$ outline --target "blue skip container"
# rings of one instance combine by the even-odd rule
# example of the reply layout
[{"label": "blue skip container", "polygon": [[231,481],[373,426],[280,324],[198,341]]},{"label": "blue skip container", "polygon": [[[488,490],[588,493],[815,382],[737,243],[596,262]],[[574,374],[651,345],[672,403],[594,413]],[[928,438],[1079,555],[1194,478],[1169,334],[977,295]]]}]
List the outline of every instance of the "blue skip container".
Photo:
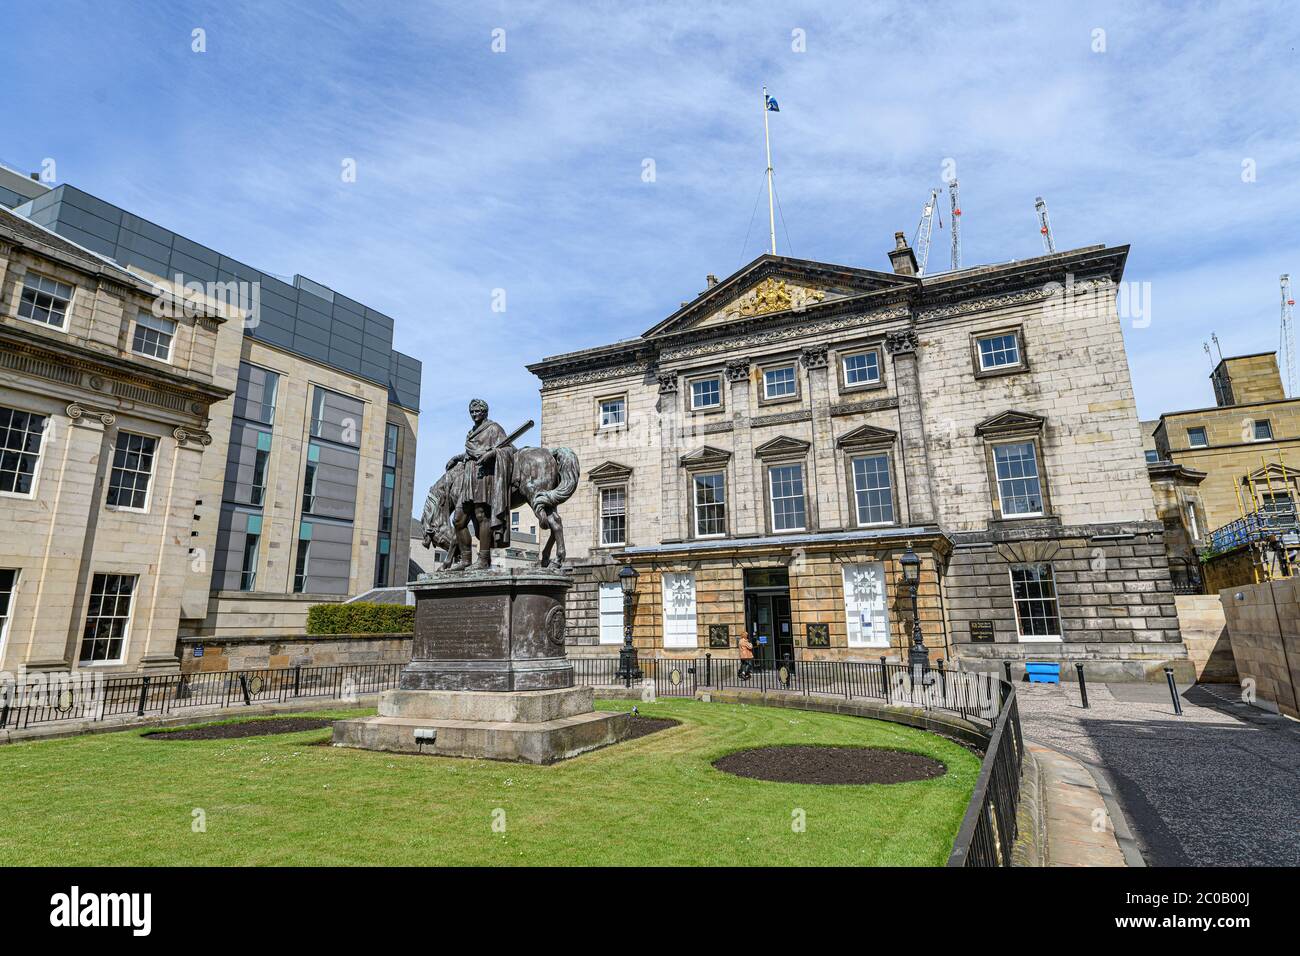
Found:
[{"label": "blue skip container", "polygon": [[1056,663],[1027,661],[1025,665],[1029,683],[1045,683],[1060,684],[1060,665]]}]

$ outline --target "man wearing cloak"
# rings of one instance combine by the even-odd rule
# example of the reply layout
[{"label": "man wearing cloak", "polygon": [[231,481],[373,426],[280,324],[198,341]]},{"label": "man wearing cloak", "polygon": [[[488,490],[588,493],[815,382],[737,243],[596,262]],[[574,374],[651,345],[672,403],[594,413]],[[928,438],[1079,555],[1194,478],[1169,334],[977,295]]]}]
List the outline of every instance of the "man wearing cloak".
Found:
[{"label": "man wearing cloak", "polygon": [[450,570],[463,570],[469,566],[472,540],[469,524],[472,519],[479,546],[479,554],[474,566],[478,570],[490,569],[492,547],[508,547],[511,539],[510,507],[513,458],[514,448],[504,444],[506,433],[502,427],[487,417],[489,409],[486,401],[475,399],[469,403],[469,413],[474,424],[467,434],[464,453],[453,457],[447,464],[447,470],[459,469],[453,482],[454,502],[459,505],[453,516],[453,525],[460,548],[460,559]]}]

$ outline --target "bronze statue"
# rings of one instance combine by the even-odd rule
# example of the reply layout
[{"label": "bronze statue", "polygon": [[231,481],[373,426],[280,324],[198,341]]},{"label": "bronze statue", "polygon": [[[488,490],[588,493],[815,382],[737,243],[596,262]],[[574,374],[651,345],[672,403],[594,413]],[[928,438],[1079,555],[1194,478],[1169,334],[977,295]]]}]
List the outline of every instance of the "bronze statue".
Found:
[{"label": "bronze statue", "polygon": [[541,567],[548,567],[553,546],[558,549],[558,564],[563,567],[566,556],[558,505],[569,499],[577,488],[579,465],[576,454],[568,448],[513,448],[513,441],[534,425],[531,421],[508,436],[502,427],[488,418],[488,403],[476,398],[468,406],[474,425],[466,436],[465,451],[449,460],[444,475],[430,488],[421,519],[425,548],[435,545],[446,549],[447,557],[440,570],[462,570],[469,569],[473,538],[478,538],[479,553],[474,570],[488,570],[491,565],[491,548],[510,545],[510,511],[527,502],[540,524],[552,532],[541,555]]}]

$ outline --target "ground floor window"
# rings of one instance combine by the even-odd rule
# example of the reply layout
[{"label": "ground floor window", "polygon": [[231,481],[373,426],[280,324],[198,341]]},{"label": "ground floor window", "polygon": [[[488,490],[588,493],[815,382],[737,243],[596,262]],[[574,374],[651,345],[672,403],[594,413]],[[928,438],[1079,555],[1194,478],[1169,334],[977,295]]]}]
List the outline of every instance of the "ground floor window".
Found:
[{"label": "ground floor window", "polygon": [[0,648],[3,648],[4,641],[7,631],[8,623],[12,615],[12,609],[14,593],[16,589],[18,574],[17,570],[11,569],[0,569]]},{"label": "ground floor window", "polygon": [[1019,634],[1020,638],[1059,639],[1061,635],[1059,612],[1053,569],[1048,563],[1011,565],[1010,573]]},{"label": "ground floor window", "polygon": [[848,646],[853,647],[890,646],[888,615],[886,605],[884,568],[882,562],[866,562],[843,565],[844,598]]},{"label": "ground floor window", "polygon": [[624,620],[624,600],[621,585],[617,582],[608,582],[599,584],[599,644],[621,644],[623,640]]},{"label": "ground floor window", "polygon": [[80,663],[120,662],[129,626],[132,603],[137,576],[125,574],[97,574],[93,578],[80,656]]},{"label": "ground floor window", "polygon": [[662,578],[664,629],[663,647],[668,648],[697,647],[696,620],[696,600],[694,576],[690,573],[663,573]]}]

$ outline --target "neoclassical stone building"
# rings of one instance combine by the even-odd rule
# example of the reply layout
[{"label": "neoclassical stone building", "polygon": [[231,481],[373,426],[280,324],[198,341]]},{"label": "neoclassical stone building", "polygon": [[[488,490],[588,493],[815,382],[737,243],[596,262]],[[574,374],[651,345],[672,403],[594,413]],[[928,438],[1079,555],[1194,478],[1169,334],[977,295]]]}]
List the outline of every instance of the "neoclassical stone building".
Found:
[{"label": "neoclassical stone building", "polygon": [[1115,299],[1128,248],[1094,246],[1033,259],[918,278],[913,254],[898,233],[889,273],[765,254],[721,283],[710,275],[706,290],[635,340],[554,356],[528,366],[542,381],[542,443],[574,447],[586,472],[578,493],[563,509],[569,553],[580,582],[570,602],[572,654],[608,654],[621,639],[624,613],[614,576],[628,562],[638,570],[634,639],[644,651],[680,655],[733,654],[742,629],[757,636],[760,658],[869,659],[905,657],[913,613],[898,561],[909,545],[923,560],[918,613],[931,655],[983,667],[999,659],[1088,659],[1099,674],[1139,677],[1184,658],[1161,528],[1155,516]]}]

